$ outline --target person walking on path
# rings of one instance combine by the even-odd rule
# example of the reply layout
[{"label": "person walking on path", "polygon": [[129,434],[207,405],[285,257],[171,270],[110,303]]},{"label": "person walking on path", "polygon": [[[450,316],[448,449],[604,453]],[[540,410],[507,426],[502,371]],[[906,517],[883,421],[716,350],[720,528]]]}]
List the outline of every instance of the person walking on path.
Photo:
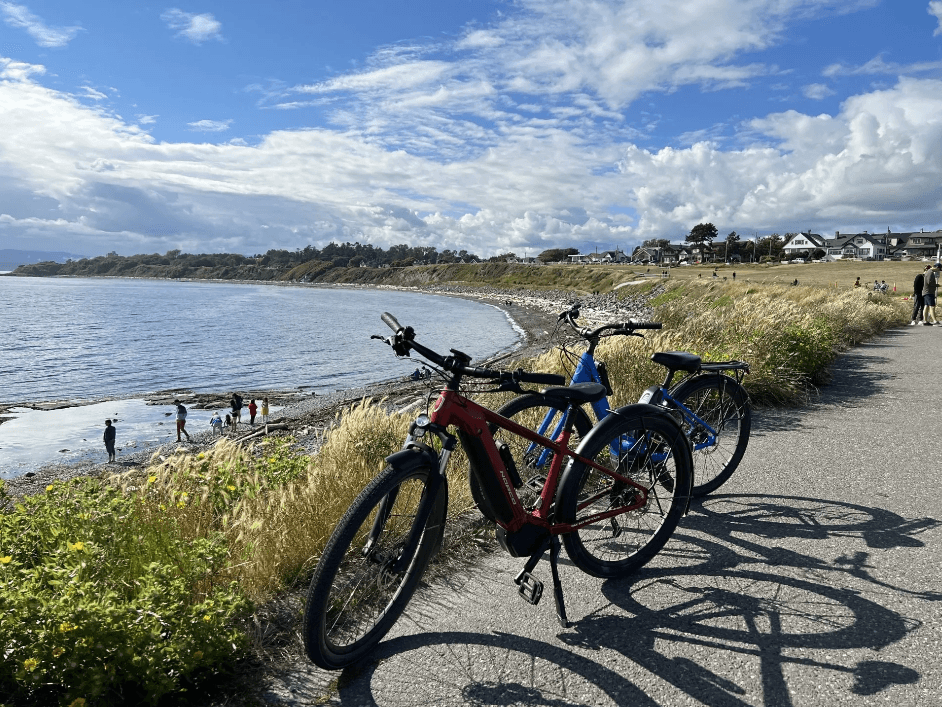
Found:
[{"label": "person walking on path", "polygon": [[177,408],[176,417],[177,441],[181,443],[181,433],[186,436],[188,442],[190,440],[190,436],[185,429],[185,425],[187,414],[187,410],[183,404],[179,400],[175,400],[174,404]]},{"label": "person walking on path", "polygon": [[913,306],[910,326],[915,326],[917,322],[922,323],[924,302],[923,291],[925,275],[925,271],[928,271],[932,266],[926,265],[923,271],[915,276],[913,287]]},{"label": "person walking on path", "polygon": [[254,425],[256,415],[257,411],[257,406],[255,400],[251,399],[249,404],[248,409],[250,417],[250,425]]},{"label": "person walking on path", "polygon": [[936,296],[939,284],[939,274],[942,269],[942,263],[937,262],[925,273],[923,291],[924,304],[923,313],[923,321],[924,325],[930,326],[939,324],[935,316]]},{"label": "person walking on path", "polygon": [[115,449],[116,437],[116,429],[112,424],[112,420],[106,418],[103,439],[108,455],[108,462],[114,462],[116,457]]},{"label": "person walking on path", "polygon": [[232,430],[235,431],[241,418],[241,411],[243,404],[242,398],[238,393],[234,392],[231,398],[230,403],[232,418]]}]

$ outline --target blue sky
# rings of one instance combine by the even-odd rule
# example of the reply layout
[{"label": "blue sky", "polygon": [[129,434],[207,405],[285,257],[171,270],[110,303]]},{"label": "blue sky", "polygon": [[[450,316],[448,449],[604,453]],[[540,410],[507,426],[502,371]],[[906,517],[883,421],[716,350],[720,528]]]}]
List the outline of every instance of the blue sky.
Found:
[{"label": "blue sky", "polygon": [[0,248],[59,250],[82,254],[184,251],[253,253],[340,241],[437,246],[489,255],[510,251],[533,254],[550,247],[629,249],[650,237],[681,240],[697,222],[710,221],[725,233],[933,230],[942,227],[942,0],[360,0],[256,4],[236,1],[171,4],[0,0]]}]

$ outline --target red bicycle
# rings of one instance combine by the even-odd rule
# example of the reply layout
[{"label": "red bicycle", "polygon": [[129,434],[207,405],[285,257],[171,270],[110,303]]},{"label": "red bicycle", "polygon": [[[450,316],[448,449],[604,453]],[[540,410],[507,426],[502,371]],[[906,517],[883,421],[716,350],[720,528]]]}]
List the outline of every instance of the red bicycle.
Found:
[{"label": "red bicycle", "polygon": [[[515,581],[522,598],[535,605],[543,594],[543,583],[531,573],[548,550],[557,615],[564,628],[568,624],[557,566],[562,541],[574,565],[597,577],[623,577],[645,564],[663,547],[688,507],[693,479],[690,445],[679,425],[662,407],[639,403],[614,410],[586,434],[574,452],[568,445],[573,431],[573,411],[606,395],[604,386],[595,382],[565,386],[565,379],[558,375],[470,367],[471,357],[457,350],[445,357],[417,342],[412,327],[403,327],[386,312],[381,318],[395,333],[390,337],[373,336],[388,343],[399,357],[414,351],[430,361],[445,379],[445,386],[430,411],[413,421],[402,450],[388,457],[385,469],[358,495],[335,529],[320,558],[309,588],[304,617],[304,643],[310,659],[323,669],[342,669],[365,657],[391,628],[408,604],[425,569],[442,542],[448,502],[447,465],[459,442],[469,461],[481,511],[496,522],[497,541],[512,556],[529,558]],[[556,439],[550,439],[463,396],[460,387],[464,377],[493,381],[496,391],[524,392],[520,384],[550,384],[539,393],[547,405],[563,412],[564,423]],[[506,433],[548,449],[552,456],[545,475],[522,482],[512,448],[502,438]]]}]

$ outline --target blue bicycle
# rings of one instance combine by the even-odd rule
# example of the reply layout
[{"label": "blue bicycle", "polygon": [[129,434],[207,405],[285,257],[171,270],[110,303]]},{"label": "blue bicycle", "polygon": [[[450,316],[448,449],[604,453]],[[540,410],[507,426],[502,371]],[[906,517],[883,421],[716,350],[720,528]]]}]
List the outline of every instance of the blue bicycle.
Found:
[{"label": "blue bicycle", "polygon": [[[751,410],[748,395],[740,382],[749,371],[749,364],[743,361],[705,362],[699,356],[686,352],[657,352],[651,359],[668,370],[664,381],[647,389],[638,401],[666,408],[681,426],[691,446],[694,462],[693,496],[702,496],[717,489],[731,477],[745,453],[751,429]],[[512,399],[498,410],[498,414],[524,425],[545,437],[555,439],[564,428],[567,416],[574,416],[572,430],[583,438],[594,425],[582,407],[571,407],[566,400],[539,395],[522,395]],[[566,322],[589,346],[580,356],[562,347],[574,363],[571,384],[591,382],[602,383],[610,396],[612,390],[605,363],[594,358],[595,350],[602,338],[610,336],[644,336],[638,331],[660,329],[661,323],[631,321],[604,325],[595,329],[581,328],[575,323],[580,313],[578,305],[559,315],[558,323]],[[552,456],[551,450],[529,443],[523,447],[519,438],[513,439],[498,440],[517,462],[522,493],[528,488],[540,489]],[[607,397],[591,405],[597,419],[602,420],[612,412]],[[622,447],[630,447],[637,442],[630,434],[621,441]],[[671,386],[678,373],[687,374],[680,382]],[[494,429],[495,438],[501,433]],[[576,440],[569,443],[577,447]]]}]

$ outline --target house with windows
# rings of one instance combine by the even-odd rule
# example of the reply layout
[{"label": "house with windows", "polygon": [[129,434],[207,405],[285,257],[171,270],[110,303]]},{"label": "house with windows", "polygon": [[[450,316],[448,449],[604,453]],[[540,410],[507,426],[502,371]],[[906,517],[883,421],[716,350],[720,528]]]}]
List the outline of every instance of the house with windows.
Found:
[{"label": "house with windows", "polygon": [[632,254],[631,258],[631,262],[639,264],[656,264],[665,266],[676,265],[684,261],[693,261],[695,258],[690,248],[684,245],[673,244],[669,244],[664,247],[642,246],[637,247]]},{"label": "house with windows", "polygon": [[790,260],[797,257],[810,257],[813,252],[819,249],[827,251],[827,240],[824,236],[809,232],[794,233],[783,245],[783,252],[786,258]]},{"label": "house with windows", "polygon": [[926,232],[893,233],[888,229],[886,237],[889,243],[888,254],[890,258],[923,259],[936,259],[942,250],[942,231]]},{"label": "house with windows", "polygon": [[827,259],[850,259],[873,260],[885,260],[889,255],[889,241],[885,235],[870,234],[866,232],[850,235],[842,235],[837,231],[833,239],[827,239]]}]

